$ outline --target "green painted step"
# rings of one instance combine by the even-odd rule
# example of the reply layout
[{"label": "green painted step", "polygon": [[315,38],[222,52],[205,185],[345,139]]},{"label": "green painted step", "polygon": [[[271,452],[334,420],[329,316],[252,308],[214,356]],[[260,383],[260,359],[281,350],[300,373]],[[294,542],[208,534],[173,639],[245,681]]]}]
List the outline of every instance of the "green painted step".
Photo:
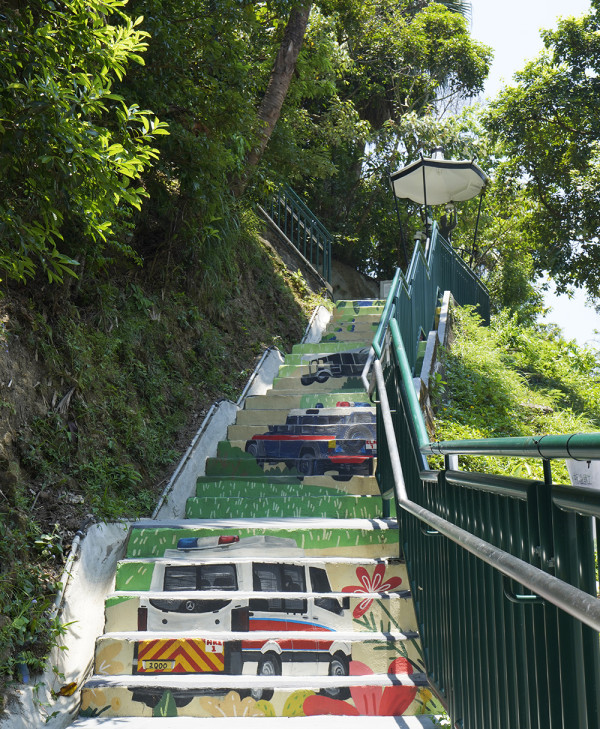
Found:
[{"label": "green painted step", "polygon": [[321,345],[326,347],[331,343],[339,343],[350,344],[354,342],[363,342],[368,339],[369,343],[369,347],[377,328],[375,327],[366,331],[364,329],[335,331],[327,333],[324,333],[321,339]]},{"label": "green painted step", "polygon": [[271,496],[259,499],[255,497],[191,497],[187,499],[185,513],[187,518],[209,519],[214,518],[234,518],[242,516],[246,518],[261,518],[318,517],[347,519],[352,518],[379,518],[382,514],[382,501],[380,497],[373,496],[340,495],[314,496],[301,495],[303,496]]},{"label": "green painted step", "polygon": [[277,393],[270,389],[265,396],[251,396],[246,399],[244,409],[238,413],[238,422],[243,413],[247,410],[290,410],[296,408],[336,407],[341,404],[352,406],[353,404],[362,402],[372,404],[366,391],[349,393],[336,391],[328,393],[295,393],[290,395]]},{"label": "green painted step", "polygon": [[[294,353],[286,354],[283,362],[281,366],[296,365],[306,365],[314,359],[320,357],[336,354],[336,352],[328,348],[330,347],[323,347],[320,352]],[[356,352],[360,352],[362,348],[351,343],[348,349],[342,351]],[[368,348],[364,348],[368,352]]]},{"label": "green painted step", "polygon": [[293,408],[289,410],[278,409],[274,410],[257,410],[239,411],[234,425],[230,426],[227,433],[246,432],[242,429],[256,426],[263,427],[270,425],[295,424],[301,423],[312,424],[337,422],[350,425],[355,422],[375,422],[376,411],[374,407],[365,407],[366,403],[362,403],[358,406],[347,408],[336,407],[332,408],[311,408],[305,409]]},{"label": "green painted step", "polygon": [[347,396],[356,392],[365,392],[364,385],[360,376],[353,377],[331,377],[323,382],[315,381],[308,385],[303,385],[299,377],[275,377],[271,391],[276,394],[285,391],[302,394],[304,390],[314,393],[331,393],[332,389]]},{"label": "green painted step", "polygon": [[384,307],[363,307],[361,312],[357,313],[349,309],[341,309],[333,313],[326,326],[330,326],[336,323],[363,322],[370,323],[374,321],[379,322],[384,311]]},{"label": "green painted step", "polygon": [[[234,478],[223,477],[218,479],[208,476],[197,477],[196,494],[217,495],[231,492],[233,496],[239,492],[241,495],[261,493],[263,488],[270,489],[270,488],[282,490],[293,495],[300,489],[305,493],[316,495],[322,494],[343,493],[362,495],[379,495],[380,491],[375,477],[353,477],[346,481],[334,481],[328,476],[307,476],[302,479],[298,477],[281,476],[269,477],[263,475],[258,477]],[[268,489],[266,493],[271,493]]]},{"label": "green painted step", "polygon": [[[313,362],[306,361],[301,364],[284,364],[280,366],[277,374],[277,378],[294,376],[302,378],[304,385],[307,378],[314,379],[318,379],[319,373],[327,372],[335,372],[336,365],[331,366],[326,360],[330,357],[335,357],[335,354],[322,357],[315,357]],[[364,354],[358,356],[355,364],[351,364],[343,373],[346,376],[350,376],[361,377],[368,354],[365,348]],[[336,375],[328,375],[328,379],[335,379]],[[357,353],[362,351],[357,349]]]},{"label": "green painted step", "polygon": [[217,541],[219,537],[230,535],[242,538],[265,535],[288,539],[308,556],[342,556],[368,558],[397,557],[399,553],[399,540],[396,520],[326,519],[315,520],[307,519],[253,519],[216,520],[171,520],[167,522],[142,522],[132,525],[127,543],[126,556],[134,558],[145,557],[163,557],[166,549],[176,549],[179,538],[211,538]]},{"label": "green painted step", "polygon": [[369,321],[365,321],[361,318],[350,321],[341,321],[337,320],[332,322],[326,327],[325,332],[326,334],[333,333],[356,333],[361,332],[367,337],[372,337],[376,332],[379,325],[379,320],[375,319],[369,319]]},{"label": "green painted step", "polygon": [[339,312],[341,310],[351,310],[359,314],[367,312],[372,308],[383,309],[387,300],[383,299],[361,299],[359,300],[341,300],[337,301],[333,313]]},{"label": "green painted step", "polygon": [[[296,480],[292,482],[278,482],[258,480],[233,480],[229,481],[223,480],[215,480],[203,482],[196,484],[196,496],[206,498],[226,497],[231,498],[250,498],[254,499],[274,497],[299,497],[328,496],[335,495],[337,489],[324,486],[316,486],[306,485]],[[340,489],[339,494],[344,495],[344,490]]]},{"label": "green painted step", "polygon": [[263,475],[270,477],[277,476],[295,477],[301,479],[308,476],[329,476],[333,486],[338,481],[343,482],[357,476],[371,477],[375,472],[376,458],[361,457],[358,463],[347,464],[331,463],[324,459],[305,456],[289,461],[289,467],[285,461],[269,462],[260,465],[248,454],[241,454],[247,456],[246,460],[239,456],[234,456],[230,458],[214,457],[207,458],[205,466],[206,475],[217,478],[226,477],[259,477]]},{"label": "green painted step", "polygon": [[[295,436],[293,441],[300,450],[315,443],[320,443],[324,439],[326,440],[324,453],[320,453],[315,457],[323,457],[327,452],[327,443],[335,443],[339,448],[341,452],[345,452],[351,455],[356,454],[364,455],[362,447],[366,440],[369,444],[369,449],[373,448],[376,452],[375,438],[370,435],[367,439],[366,432],[372,430],[367,424],[358,424],[350,427],[365,429],[365,434],[361,432],[358,437],[353,437],[351,430],[349,438],[336,437],[333,427],[316,430],[313,435],[308,434]],[[248,439],[219,441],[217,445],[217,457],[230,458],[237,454],[248,455],[245,451],[247,447],[250,448],[261,440],[249,443]],[[275,440],[270,442],[274,447],[271,454],[278,457],[281,451],[277,451],[275,447],[288,445],[290,440]],[[285,459],[287,455],[281,455],[281,462]],[[256,456],[259,461],[261,456]],[[318,438],[322,440],[314,440]]]},{"label": "green painted step", "polygon": [[234,477],[286,476],[294,477],[325,475],[330,474],[334,480],[347,480],[354,476],[372,476],[375,471],[375,455],[370,443],[368,452],[356,452],[354,448],[355,444],[361,445],[361,441],[339,441],[338,445],[345,445],[345,451],[329,450],[328,444],[335,442],[333,440],[325,442],[301,441],[294,443],[294,455],[280,457],[277,450],[270,451],[268,458],[257,456],[244,452],[245,442],[219,441],[216,456],[207,458],[205,464],[205,475],[218,478],[223,476]]},{"label": "green painted step", "polygon": [[361,343],[355,342],[336,342],[326,343],[322,342],[318,343],[294,344],[292,348],[292,354],[315,354],[351,351],[358,348],[363,347],[369,348],[372,345],[368,338]]}]

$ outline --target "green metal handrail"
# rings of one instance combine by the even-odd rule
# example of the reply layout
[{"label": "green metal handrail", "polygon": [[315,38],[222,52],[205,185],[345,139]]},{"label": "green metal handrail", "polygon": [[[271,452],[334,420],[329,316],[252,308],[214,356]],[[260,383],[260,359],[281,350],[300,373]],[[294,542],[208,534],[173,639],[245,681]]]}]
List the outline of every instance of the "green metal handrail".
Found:
[{"label": "green metal handrail", "polygon": [[447,290],[451,291],[458,305],[475,305],[485,323],[489,323],[490,309],[488,291],[484,284],[456,253],[449,243],[442,237],[435,221],[432,230],[431,241],[426,250],[418,241],[406,274],[398,269],[394,278],[378,330],[374,338],[372,346],[377,356],[381,356],[389,323],[396,321],[402,339],[406,346],[407,361],[410,368],[414,367],[417,357],[417,349],[421,330],[429,331],[433,325],[439,295]]},{"label": "green metal handrail", "polygon": [[332,239],[331,235],[310,209],[288,185],[284,185],[273,195],[269,199],[266,204],[266,210],[273,221],[302,254],[317,270],[327,282],[331,283],[331,247]]},{"label": "green metal handrail", "polygon": [[[492,439],[430,443],[412,380],[410,355],[414,346],[414,327],[408,327],[408,355],[403,341],[401,295],[402,277],[396,276],[385,309],[388,321],[380,327],[372,348],[384,362],[374,360],[378,401],[378,479],[383,493],[395,492],[401,537],[431,682],[445,702],[455,723],[466,729],[541,729],[570,726],[588,729],[599,726],[600,668],[600,601],[597,597],[593,523],[600,534],[600,494],[581,489],[553,485],[549,458],[600,458],[599,434]],[[450,469],[452,454],[537,456],[544,459],[544,482]],[[416,326],[430,329],[429,309],[412,304],[411,317],[418,313]],[[446,467],[438,471],[429,470],[426,454],[444,454]],[[478,290],[473,295],[463,290],[463,303],[480,304]]]}]

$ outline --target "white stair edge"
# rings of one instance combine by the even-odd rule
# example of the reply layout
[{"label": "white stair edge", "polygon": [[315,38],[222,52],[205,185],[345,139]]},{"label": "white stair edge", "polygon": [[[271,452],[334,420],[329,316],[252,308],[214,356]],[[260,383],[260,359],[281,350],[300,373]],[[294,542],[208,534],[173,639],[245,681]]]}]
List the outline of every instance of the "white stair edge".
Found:
[{"label": "white stair edge", "polygon": [[[389,557],[369,558],[334,556],[315,557],[300,556],[292,558],[294,562],[305,564],[341,564],[361,566],[370,566],[380,564],[391,566],[404,564],[399,558]],[[198,563],[204,564],[210,562],[233,564],[255,563],[259,558],[261,563],[281,563],[281,557],[264,556],[262,555],[250,556],[214,555],[198,556]],[[147,564],[179,564],[181,560],[176,558],[154,557],[130,558],[118,561],[117,566],[134,563]],[[193,560],[188,559],[185,564],[194,564]]]},{"label": "white stair edge", "polygon": [[354,519],[314,518],[303,517],[299,518],[291,517],[289,518],[260,518],[238,519],[187,519],[157,520],[152,521],[142,520],[131,523],[131,528],[137,530],[142,529],[155,530],[166,528],[194,529],[194,527],[231,529],[240,528],[261,528],[270,529],[280,527],[284,529],[306,529],[315,528],[327,530],[360,529],[371,531],[398,529],[397,519]]},{"label": "white stair edge", "polygon": [[351,676],[321,676],[309,675],[287,676],[276,676],[205,674],[165,674],[103,675],[95,674],[86,681],[83,687],[93,690],[101,688],[144,687],[153,684],[165,689],[171,688],[181,690],[201,687],[205,689],[260,688],[268,687],[277,689],[292,690],[308,688],[320,690],[335,687],[368,686],[415,686],[420,687],[429,685],[425,673],[414,673],[412,674],[371,674]]},{"label": "white stair edge", "polygon": [[303,717],[225,717],[213,718],[179,717],[171,718],[133,717],[77,719],[72,725],[75,729],[169,729],[196,729],[200,726],[209,726],[213,729],[273,729],[280,726],[286,729],[332,729],[332,720],[339,719],[345,729],[365,729],[367,724],[374,729],[440,729],[440,725],[431,716],[408,716],[404,717],[382,716],[351,716],[335,717],[327,715]]},{"label": "white stair edge", "polygon": [[118,597],[136,597],[140,596],[151,599],[170,600],[228,599],[233,600],[258,598],[263,599],[288,599],[335,598],[340,599],[346,597],[351,597],[363,600],[372,600],[387,599],[394,600],[411,598],[411,590],[405,590],[390,592],[367,592],[358,590],[354,592],[309,592],[245,591],[228,591],[222,590],[196,590],[166,591],[122,590],[113,592],[107,595],[107,599]]},{"label": "white stair edge", "polygon": [[[235,641],[239,640],[252,641],[267,640],[272,639],[275,631],[253,631],[243,632],[227,631],[195,630],[175,631],[169,630],[165,631],[116,631],[104,633],[99,639],[146,641],[150,640],[193,639],[211,638],[221,641]],[[310,638],[316,640],[335,640],[335,642],[394,641],[410,640],[418,637],[417,631],[392,631],[388,632],[350,631],[331,631],[327,630],[317,631],[310,630]],[[286,631],[284,636],[280,631],[275,639],[285,641],[307,638],[307,631]]]}]

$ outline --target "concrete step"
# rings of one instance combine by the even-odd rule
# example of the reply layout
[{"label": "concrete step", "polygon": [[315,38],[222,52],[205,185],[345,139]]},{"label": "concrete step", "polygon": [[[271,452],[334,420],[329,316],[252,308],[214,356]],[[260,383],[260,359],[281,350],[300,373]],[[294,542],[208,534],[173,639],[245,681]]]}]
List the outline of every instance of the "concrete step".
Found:
[{"label": "concrete step", "polygon": [[[249,480],[222,479],[204,481],[196,483],[196,496],[203,498],[216,498],[220,497],[233,498],[249,498],[258,499],[276,497],[296,497],[300,496],[307,497],[344,495],[350,492],[341,488],[305,484],[302,480],[295,479],[291,481],[277,480]],[[341,486],[344,482],[339,482]]]},{"label": "concrete step", "polygon": [[[380,320],[374,317],[367,321],[360,316],[352,320],[335,320],[329,323],[324,331],[324,335],[334,334],[355,333],[360,333],[367,339],[372,338],[375,334],[379,325]],[[327,341],[323,337],[321,341]]]},{"label": "concrete step", "polygon": [[323,476],[329,474],[333,480],[347,480],[355,476],[371,476],[375,473],[376,442],[364,440],[300,439],[293,442],[276,440],[272,442],[253,441],[240,441],[233,444],[227,440],[219,442],[216,456],[207,458],[205,465],[205,475],[213,477],[221,477],[226,475],[230,477],[290,476]]},{"label": "concrete step", "polygon": [[[409,587],[405,564],[398,559],[326,556],[306,557],[297,550],[295,555],[290,552],[284,555],[280,544],[275,543],[271,551],[263,540],[256,538],[255,543],[256,552],[245,556],[230,552],[223,554],[217,549],[204,549],[200,557],[195,557],[193,550],[180,549],[176,555],[161,557],[130,558],[118,562],[115,581],[115,591],[164,589],[165,570],[170,567],[181,565],[181,560],[185,559],[185,564],[199,566],[202,574],[202,564],[233,565],[237,576],[237,585],[250,589],[253,585],[253,578],[249,571],[255,561],[264,564],[279,564],[284,556],[287,564],[300,565],[306,573],[306,582],[312,586],[315,579],[326,579],[328,588],[335,592],[341,592],[349,585],[359,585],[377,592],[384,584],[386,590]],[[319,574],[323,570],[327,575]],[[241,551],[246,551],[243,544]]]},{"label": "concrete step", "polygon": [[187,518],[234,518],[242,514],[247,518],[276,517],[300,517],[351,518],[377,518],[383,515],[383,506],[381,496],[343,495],[311,495],[302,494],[293,496],[248,496],[192,497],[187,499],[185,514]]},{"label": "concrete step", "polygon": [[286,413],[294,409],[311,409],[345,407],[374,407],[366,392],[354,393],[349,398],[347,393],[341,392],[319,393],[303,393],[298,396],[285,396],[268,390],[266,394],[261,396],[251,396],[246,399],[244,409],[238,412],[236,422],[243,424],[245,414],[253,410],[266,411],[281,411]]},{"label": "concrete step", "polygon": [[[429,699],[428,680],[423,672],[378,674],[366,673],[369,669],[358,661],[351,664],[355,671],[364,670],[366,674],[319,676],[289,676],[273,675],[280,670],[276,655],[270,654],[262,658],[262,675],[249,676],[193,675],[176,675],[94,676],[84,684],[82,692],[82,711],[101,712],[104,717],[127,715],[152,715],[158,709],[158,714],[165,716],[191,716],[208,718],[234,714],[228,704],[239,706],[236,715],[245,714],[274,717],[301,715],[345,714],[370,715],[376,705],[379,715],[422,714],[424,699]],[[397,659],[399,665],[405,659]]]},{"label": "concrete step", "polygon": [[[266,432],[255,434],[251,439],[220,441],[217,447],[217,457],[230,458],[237,455],[236,451],[252,456],[260,466],[266,463],[285,463],[290,467],[294,466],[306,475],[316,475],[315,471],[310,472],[304,471],[299,463],[304,457],[325,461],[324,466],[329,466],[329,470],[336,470],[335,464],[354,463],[363,461],[354,461],[345,457],[356,456],[375,458],[377,451],[375,424],[364,424],[337,427],[333,426],[310,433],[295,434],[283,425],[274,432]],[[336,434],[336,430],[341,431],[346,437]]]},{"label": "concrete step", "polygon": [[380,495],[380,490],[375,477],[365,477],[359,476],[353,477],[346,481],[335,480],[328,476],[313,476],[309,477],[291,476],[280,476],[268,477],[264,475],[254,478],[248,477],[242,478],[230,477],[223,477],[216,479],[210,476],[202,476],[197,479],[196,495],[204,494],[213,496],[225,493],[247,495],[255,495],[259,499],[262,493],[271,494],[279,493],[293,495],[297,493],[299,488],[308,494],[345,493],[361,495]]},{"label": "concrete step", "polygon": [[[277,373],[277,377],[299,377],[303,385],[308,385],[320,378],[324,379],[327,373],[327,379],[333,379],[339,375],[328,374],[335,367],[341,367],[343,372],[344,376],[361,377],[366,361],[367,355],[356,356],[351,353],[340,353],[350,355],[354,361],[347,365],[336,363],[335,360],[336,355],[312,356],[310,360],[298,363],[285,364],[281,365]],[[366,352],[366,349],[362,348],[357,352]]]},{"label": "concrete step", "polygon": [[[386,592],[367,592],[359,585],[349,585],[347,589],[355,588],[355,592],[279,592],[251,591],[195,590],[160,591],[121,590],[107,596],[105,608],[105,632],[135,631],[139,629],[181,631],[227,631],[248,626],[256,628],[263,625],[283,631],[292,628],[313,626],[333,631],[351,630],[368,632],[417,631],[410,591]],[[261,573],[271,575],[273,571],[258,563]],[[183,569],[175,570],[168,578],[172,583]]]},{"label": "concrete step", "polygon": [[350,327],[332,328],[329,332],[325,332],[321,339],[321,344],[322,348],[327,348],[330,343],[344,343],[349,344],[356,341],[362,343],[366,341],[371,345],[374,336],[376,332],[376,327],[360,328],[351,325]]},{"label": "concrete step", "polygon": [[[206,474],[212,477],[253,477],[264,475],[268,477],[277,476],[297,477],[302,480],[303,476],[311,477],[319,475],[331,478],[331,484],[335,485],[337,481],[345,481],[357,476],[370,477],[375,473],[376,459],[373,455],[340,456],[337,460],[311,457],[305,453],[296,459],[287,459],[289,465],[284,461],[261,459],[259,463],[255,458],[243,453],[239,449],[235,449],[230,458],[222,457],[211,457],[206,459],[205,470]],[[246,460],[241,456],[249,456]]]},{"label": "concrete step", "polygon": [[[284,360],[280,366],[297,365],[306,364],[316,357],[321,356],[328,356],[336,353],[340,353],[338,349],[333,348],[339,346],[336,344],[331,347],[316,345],[320,347],[317,352],[299,353],[289,353],[284,356]],[[360,351],[366,348],[368,354],[370,346],[364,348],[358,347],[352,342],[348,346],[344,345],[341,353],[347,352]]]},{"label": "concrete step", "polygon": [[386,633],[335,632],[314,630],[294,631],[255,630],[248,632],[170,631],[130,631],[106,633],[96,641],[94,673],[98,675],[166,675],[199,674],[258,675],[258,665],[264,653],[273,652],[279,657],[282,675],[306,675],[306,661],[313,662],[314,675],[328,676],[332,657],[339,653],[348,661],[360,661],[370,667],[374,673],[386,673],[389,665],[399,656],[406,657],[419,671],[421,658],[418,648],[418,633],[413,631]]},{"label": "concrete step", "polygon": [[304,556],[333,556],[375,558],[397,558],[399,554],[398,530],[396,519],[312,519],[308,518],[276,519],[239,519],[192,520],[188,519],[138,522],[130,527],[126,554],[127,558],[152,557],[163,557],[167,549],[177,549],[180,538],[209,539],[210,549],[217,548],[220,538],[228,536],[239,537],[239,542],[224,544],[219,551],[225,554],[240,554],[249,542],[242,541],[252,536],[275,544],[272,538],[290,540],[275,547],[282,556],[286,554],[284,548],[289,548],[293,554],[298,554],[297,550],[303,550]]},{"label": "concrete step", "polygon": [[[227,436],[231,442],[251,440],[254,435],[280,435],[295,436],[306,435],[310,436],[329,435],[333,437],[342,439],[363,438],[376,439],[376,431],[375,414],[371,412],[371,408],[362,408],[355,411],[356,417],[327,416],[318,414],[298,418],[286,417],[287,422],[279,423],[241,425],[235,424],[228,427]],[[369,411],[362,414],[358,410]],[[317,413],[321,409],[314,409]],[[328,413],[334,409],[327,409]]]},{"label": "concrete step", "polygon": [[359,315],[349,310],[339,310],[330,320],[327,326],[337,323],[350,323],[354,322],[367,323],[379,323],[381,319],[382,310],[375,313],[367,314],[361,314]]},{"label": "concrete step", "polygon": [[370,337],[365,337],[362,343],[353,341],[349,342],[329,342],[325,343],[322,341],[318,343],[295,344],[292,348],[292,354],[310,354],[317,355],[323,353],[327,354],[350,351],[363,348],[369,349],[371,345]]},{"label": "concrete step", "polygon": [[303,383],[300,376],[293,376],[289,377],[285,376],[275,378],[271,390],[274,394],[279,394],[283,391],[294,393],[302,394],[306,391],[313,393],[330,393],[334,389],[338,392],[344,393],[348,399],[355,399],[351,396],[356,392],[363,393],[365,389],[359,373],[354,376],[340,377],[327,375],[327,379],[318,380],[314,380],[309,383]]},{"label": "concrete step", "polygon": [[372,314],[377,314],[381,315],[386,303],[385,299],[365,299],[361,300],[339,300],[336,305],[332,313],[332,318],[347,312],[351,312],[358,316],[362,316]]}]

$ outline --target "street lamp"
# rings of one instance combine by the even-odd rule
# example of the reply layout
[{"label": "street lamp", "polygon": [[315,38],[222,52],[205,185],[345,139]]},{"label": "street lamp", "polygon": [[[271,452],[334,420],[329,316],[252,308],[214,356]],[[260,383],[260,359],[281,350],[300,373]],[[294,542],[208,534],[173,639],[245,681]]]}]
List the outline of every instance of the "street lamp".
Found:
[{"label": "street lamp", "polygon": [[[430,158],[422,157],[390,175],[393,192],[397,198],[405,198],[424,206],[425,210],[425,236],[429,239],[429,221],[427,213],[427,206],[446,205],[471,199],[482,193],[488,180],[487,176],[473,160],[458,160],[444,159],[443,147],[436,147]],[[479,219],[478,213],[473,249],[475,244]],[[482,208],[480,199],[479,213]],[[450,212],[447,206],[446,213]]]}]

